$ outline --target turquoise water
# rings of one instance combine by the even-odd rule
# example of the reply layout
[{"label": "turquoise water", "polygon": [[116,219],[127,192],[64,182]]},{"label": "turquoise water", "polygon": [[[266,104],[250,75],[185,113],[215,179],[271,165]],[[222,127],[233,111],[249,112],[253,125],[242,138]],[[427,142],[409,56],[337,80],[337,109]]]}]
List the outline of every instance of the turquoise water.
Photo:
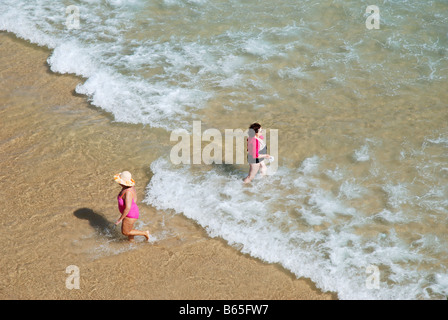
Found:
[{"label": "turquoise water", "polygon": [[[77,74],[86,79],[74,89],[100,108],[110,113],[116,121],[172,131],[181,128],[191,132],[193,121],[201,121],[203,129],[214,128],[223,133],[225,129],[246,129],[251,122],[259,121],[267,131],[268,145],[278,142],[277,171],[264,179],[257,179],[249,186],[242,186],[241,180],[247,173],[247,164],[175,165],[170,161],[170,150],[148,165],[154,175],[147,189],[145,202],[163,211],[182,214],[198,223],[213,237],[220,237],[243,252],[271,263],[279,263],[299,277],[309,277],[323,290],[337,292],[340,299],[444,299],[448,293],[448,128],[447,95],[448,79],[448,3],[444,1],[291,1],[148,0],[120,1],[16,1],[2,0],[0,4],[0,28],[53,50],[48,62],[53,72]],[[368,29],[366,7],[373,4],[380,9],[380,29]],[[373,289],[366,281],[372,280],[369,266],[377,267],[379,282]],[[79,12],[79,28],[73,28],[72,11],[65,11],[74,4]],[[278,130],[278,141],[270,140],[270,129]]]}]

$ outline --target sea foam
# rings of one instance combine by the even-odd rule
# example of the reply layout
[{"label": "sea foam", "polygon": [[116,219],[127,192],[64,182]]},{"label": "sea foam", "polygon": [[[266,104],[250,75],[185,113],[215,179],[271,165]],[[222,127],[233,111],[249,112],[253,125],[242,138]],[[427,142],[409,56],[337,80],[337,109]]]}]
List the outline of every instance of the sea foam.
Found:
[{"label": "sea foam", "polygon": [[[403,185],[393,183],[393,178],[384,173],[382,188],[384,193],[378,191],[376,185],[365,184],[369,177],[357,178],[347,170],[337,170],[342,177],[334,175],[333,185],[339,186],[339,193],[334,193],[321,174],[329,163],[323,158],[314,156],[304,160],[298,169],[281,167],[274,176],[256,179],[252,185],[244,185],[241,180],[244,174],[237,169],[230,171],[218,166],[210,166],[208,170],[197,170],[192,166],[172,165],[166,158],[160,158],[151,164],[153,176],[147,188],[145,202],[162,210],[173,211],[195,221],[206,230],[211,237],[220,237],[243,252],[270,263],[279,263],[299,277],[307,277],[314,281],[321,290],[336,292],[341,299],[416,299],[441,298],[447,289],[443,284],[442,276],[447,271],[444,265],[434,268],[419,267],[421,261],[434,261],[447,258],[446,239],[441,242],[440,236],[429,233],[415,237],[411,229],[402,227],[412,223],[426,224],[434,223],[417,213],[424,200]],[[385,195],[390,208],[371,213],[368,206],[350,201],[364,197],[381,199]],[[374,265],[380,270],[380,288],[373,289],[365,285],[369,276],[368,267]],[[445,202],[441,192],[431,207],[432,212]],[[415,213],[405,212],[410,204],[414,207]],[[434,277],[441,280],[435,284],[430,280]],[[371,162],[379,162],[374,157]],[[371,176],[375,181],[379,177]]]}]

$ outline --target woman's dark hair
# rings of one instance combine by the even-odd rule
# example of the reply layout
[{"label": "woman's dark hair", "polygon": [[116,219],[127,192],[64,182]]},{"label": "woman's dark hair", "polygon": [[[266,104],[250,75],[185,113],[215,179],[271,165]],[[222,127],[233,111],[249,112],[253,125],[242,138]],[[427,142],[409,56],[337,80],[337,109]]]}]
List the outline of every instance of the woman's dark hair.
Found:
[{"label": "woman's dark hair", "polygon": [[258,131],[261,127],[262,126],[258,123],[254,123],[250,125],[249,130],[249,135],[250,137],[254,137],[257,132],[258,134]]}]

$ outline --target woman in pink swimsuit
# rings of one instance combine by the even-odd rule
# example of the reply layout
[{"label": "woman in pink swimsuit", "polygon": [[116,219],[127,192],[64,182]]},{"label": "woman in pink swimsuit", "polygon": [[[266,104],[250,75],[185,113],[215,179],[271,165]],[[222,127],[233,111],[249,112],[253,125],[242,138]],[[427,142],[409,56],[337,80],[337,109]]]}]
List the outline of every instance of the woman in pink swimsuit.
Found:
[{"label": "woman in pink swimsuit", "polygon": [[248,162],[250,165],[249,172],[247,176],[243,181],[247,183],[251,182],[255,177],[259,169],[262,176],[266,175],[267,169],[264,159],[271,157],[267,152],[267,146],[263,141],[264,137],[261,135],[262,131],[262,126],[258,123],[252,123],[249,128],[249,137],[247,140]]},{"label": "woman in pink swimsuit", "polygon": [[123,172],[115,175],[114,180],[121,185],[122,189],[117,197],[118,203],[118,207],[121,214],[120,218],[115,223],[117,226],[122,221],[122,231],[123,235],[127,236],[130,242],[134,240],[134,236],[138,235],[145,236],[147,241],[149,238],[149,231],[141,231],[133,229],[134,224],[139,217],[139,209],[136,203],[137,199],[137,196],[135,188],[135,182],[128,171]]}]

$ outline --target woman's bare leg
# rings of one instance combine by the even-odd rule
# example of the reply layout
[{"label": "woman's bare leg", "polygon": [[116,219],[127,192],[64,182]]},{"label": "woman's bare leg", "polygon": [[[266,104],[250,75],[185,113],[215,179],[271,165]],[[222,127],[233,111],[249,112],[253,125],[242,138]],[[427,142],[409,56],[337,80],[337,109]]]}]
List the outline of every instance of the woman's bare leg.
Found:
[{"label": "woman's bare leg", "polygon": [[250,166],[249,173],[247,177],[243,180],[245,182],[243,183],[248,183],[252,181],[255,177],[260,167],[260,163],[258,163],[252,164],[251,162]]},{"label": "woman's bare leg", "polygon": [[141,231],[134,229],[133,228],[134,224],[137,219],[128,218],[124,218],[122,224],[122,231],[123,235],[128,236],[129,241],[133,241],[134,240],[134,236],[145,236],[147,241],[148,239],[149,241],[149,231]]},{"label": "woman's bare leg", "polygon": [[265,163],[265,161],[261,161],[263,162],[260,162],[260,173],[263,177],[264,176],[267,174],[267,167]]}]

